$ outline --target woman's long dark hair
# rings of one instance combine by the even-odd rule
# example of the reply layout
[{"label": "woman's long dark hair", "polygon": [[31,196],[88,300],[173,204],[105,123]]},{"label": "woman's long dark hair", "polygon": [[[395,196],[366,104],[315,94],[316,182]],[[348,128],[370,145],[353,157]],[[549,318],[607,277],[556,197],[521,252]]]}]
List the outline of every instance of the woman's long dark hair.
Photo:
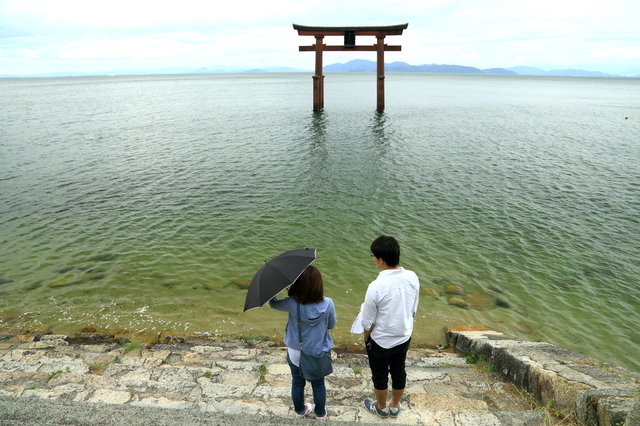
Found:
[{"label": "woman's long dark hair", "polygon": [[288,292],[289,297],[293,298],[299,303],[304,305],[308,304],[321,302],[324,298],[323,291],[323,282],[321,273],[316,267],[309,265],[303,272],[289,289]]}]

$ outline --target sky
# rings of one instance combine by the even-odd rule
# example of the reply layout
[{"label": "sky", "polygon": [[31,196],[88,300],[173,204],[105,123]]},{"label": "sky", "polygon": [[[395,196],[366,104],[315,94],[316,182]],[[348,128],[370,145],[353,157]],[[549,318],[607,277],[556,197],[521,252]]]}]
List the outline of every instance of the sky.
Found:
[{"label": "sky", "polygon": [[[640,0],[579,1],[553,0],[265,0],[226,1],[214,0],[0,0],[0,74],[19,75],[58,72],[91,72],[115,70],[140,70],[169,67],[214,68],[221,66],[261,68],[286,66],[308,70],[314,69],[314,53],[297,51],[299,45],[313,45],[314,37],[299,36],[291,24],[314,26],[364,26],[409,24],[403,35],[386,37],[387,45],[402,45],[402,52],[385,52],[385,62],[403,61],[413,65],[432,64],[450,64],[486,68],[506,68],[523,65],[546,69],[580,68],[624,75],[640,75]],[[356,59],[375,60],[375,52],[324,52],[324,65]],[[357,37],[357,44],[375,44],[375,37]],[[325,44],[343,44],[342,37],[325,37]]]}]

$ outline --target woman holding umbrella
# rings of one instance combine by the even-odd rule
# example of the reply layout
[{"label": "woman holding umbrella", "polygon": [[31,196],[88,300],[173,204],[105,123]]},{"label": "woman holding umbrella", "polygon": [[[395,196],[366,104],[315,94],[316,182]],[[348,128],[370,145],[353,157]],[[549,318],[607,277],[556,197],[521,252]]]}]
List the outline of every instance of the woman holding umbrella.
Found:
[{"label": "woman holding umbrella", "polygon": [[[331,298],[324,297],[323,282],[320,271],[313,266],[308,266],[287,291],[289,297],[279,300],[275,297],[269,301],[271,308],[289,313],[284,336],[284,342],[288,348],[287,359],[292,373],[292,385],[291,394],[297,418],[304,418],[310,413],[312,408],[310,404],[304,402],[304,389],[307,381],[300,375],[299,365],[300,353],[298,322],[298,308],[301,322],[301,333],[305,351],[314,355],[319,355],[325,351],[329,351],[333,346],[333,342],[328,330],[334,328],[337,321],[334,304]],[[326,391],[324,377],[311,382],[315,407],[316,420],[326,420]]]}]

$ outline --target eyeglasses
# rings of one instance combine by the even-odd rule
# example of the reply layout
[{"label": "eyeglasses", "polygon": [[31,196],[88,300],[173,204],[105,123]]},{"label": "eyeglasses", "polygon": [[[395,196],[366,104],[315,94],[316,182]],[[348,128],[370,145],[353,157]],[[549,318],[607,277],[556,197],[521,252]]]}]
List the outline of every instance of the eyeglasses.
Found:
[{"label": "eyeglasses", "polygon": [[369,255],[372,257],[377,257],[372,253]]}]

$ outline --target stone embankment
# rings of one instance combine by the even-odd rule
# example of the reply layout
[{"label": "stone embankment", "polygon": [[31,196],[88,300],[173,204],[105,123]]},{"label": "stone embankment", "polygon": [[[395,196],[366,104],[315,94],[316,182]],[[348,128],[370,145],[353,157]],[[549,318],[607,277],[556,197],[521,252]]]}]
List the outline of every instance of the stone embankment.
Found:
[{"label": "stone embankment", "polygon": [[561,413],[571,413],[576,419],[578,424],[593,426],[640,426],[640,374],[632,371],[609,364],[604,364],[582,355],[565,350],[545,342],[529,342],[511,338],[500,333],[486,330],[472,331],[463,328],[451,327],[446,332],[449,343],[458,353],[486,359],[502,378],[530,393],[537,401],[557,410]]},{"label": "stone embankment", "polygon": [[[272,342],[216,342],[194,337],[186,340],[167,337],[164,343],[152,346],[118,343],[112,336],[83,332],[71,337],[14,330],[0,330],[0,425],[25,424],[24,401],[41,401],[29,414],[32,422],[40,424],[222,424],[296,424],[290,397],[290,372],[285,360],[285,349]],[[586,425],[636,425],[640,377],[635,373],[609,366],[602,366],[589,359],[547,344],[526,342],[489,331],[466,331],[450,329],[447,334],[453,350],[412,348],[407,360],[408,383],[399,420],[381,419],[365,410],[361,401],[372,394],[366,355],[360,350],[337,349],[334,353],[334,373],[326,378],[329,420],[345,424],[370,423],[418,424],[440,426],[533,426],[549,424],[557,417],[582,417]],[[153,414],[162,413],[163,420],[150,420]],[[125,417],[128,409],[134,417]]]}]

